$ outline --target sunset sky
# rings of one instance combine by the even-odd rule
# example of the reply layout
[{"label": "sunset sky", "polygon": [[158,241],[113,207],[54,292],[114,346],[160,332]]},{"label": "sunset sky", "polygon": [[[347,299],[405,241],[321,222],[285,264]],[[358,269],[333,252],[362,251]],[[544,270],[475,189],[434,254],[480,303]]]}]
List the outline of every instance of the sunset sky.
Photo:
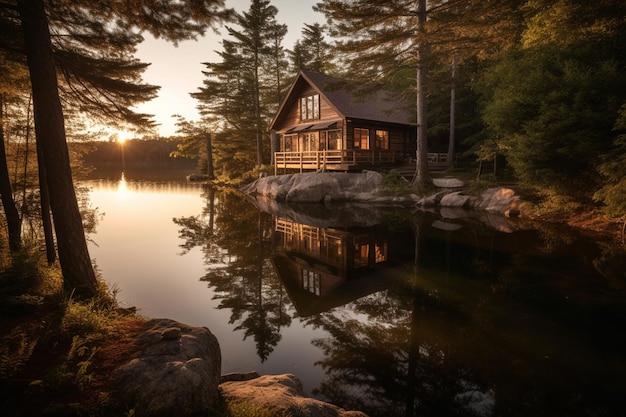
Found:
[{"label": "sunset sky", "polygon": [[[161,86],[159,97],[138,107],[138,111],[155,115],[156,122],[160,124],[157,132],[164,137],[175,134],[175,121],[172,115],[179,114],[190,120],[197,120],[196,100],[192,99],[189,94],[196,91],[202,86],[203,78],[201,71],[205,69],[201,62],[215,62],[218,58],[214,51],[221,50],[221,40],[227,31],[222,27],[220,35],[208,30],[205,36],[197,41],[182,42],[176,47],[162,40],[156,40],[149,35],[144,35],[147,40],[138,47],[137,58],[152,64],[144,74],[144,82]],[[287,49],[291,49],[296,40],[300,38],[304,23],[323,22],[323,16],[314,12],[311,7],[320,0],[272,0],[271,4],[278,8],[277,22],[288,25],[288,32],[282,45]],[[234,9],[238,12],[247,11],[250,6],[250,0],[226,0],[226,6]]]}]

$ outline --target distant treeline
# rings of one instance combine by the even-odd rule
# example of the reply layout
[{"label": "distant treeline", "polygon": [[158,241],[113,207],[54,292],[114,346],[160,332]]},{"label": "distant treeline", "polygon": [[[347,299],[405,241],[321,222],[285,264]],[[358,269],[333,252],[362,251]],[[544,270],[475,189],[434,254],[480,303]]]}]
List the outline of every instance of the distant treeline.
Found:
[{"label": "distant treeline", "polygon": [[123,142],[111,141],[107,142],[103,141],[97,141],[71,144],[70,147],[81,155],[81,159],[84,165],[92,166],[96,167],[101,166],[114,166],[124,164],[130,166],[150,166],[157,165],[161,166],[165,164],[174,167],[194,167],[197,163],[197,159],[185,158],[175,158],[170,156],[177,148],[179,141],[175,140],[155,139],[141,140],[136,139]]}]

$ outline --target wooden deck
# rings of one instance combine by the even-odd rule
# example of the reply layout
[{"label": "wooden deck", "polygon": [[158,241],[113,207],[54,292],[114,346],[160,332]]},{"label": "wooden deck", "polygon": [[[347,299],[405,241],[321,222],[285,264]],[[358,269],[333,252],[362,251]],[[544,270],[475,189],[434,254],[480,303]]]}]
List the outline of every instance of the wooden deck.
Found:
[{"label": "wooden deck", "polygon": [[[330,170],[335,171],[351,171],[368,168],[374,166],[390,166],[397,165],[404,162],[400,155],[394,151],[376,150],[367,150],[354,149],[350,150],[316,151],[294,152],[275,152],[275,176],[281,169],[283,174],[290,170],[298,170],[299,172],[310,171]],[[428,153],[428,162],[430,167],[435,169],[440,168],[445,168],[447,165],[447,153]]]},{"label": "wooden deck", "polygon": [[347,171],[369,166],[378,165],[391,165],[400,162],[400,155],[393,151],[377,150],[365,150],[353,149],[351,150],[315,151],[293,152],[279,152],[275,153],[275,174],[277,174],[279,169],[285,170],[290,169],[299,170],[300,172],[309,171],[328,170]]}]

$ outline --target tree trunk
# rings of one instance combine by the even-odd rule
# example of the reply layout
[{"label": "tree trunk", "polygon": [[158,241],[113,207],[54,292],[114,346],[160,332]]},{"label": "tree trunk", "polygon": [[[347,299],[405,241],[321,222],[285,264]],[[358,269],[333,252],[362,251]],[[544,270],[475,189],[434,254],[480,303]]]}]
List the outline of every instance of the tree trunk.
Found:
[{"label": "tree trunk", "polygon": [[56,259],[56,253],[52,221],[50,215],[50,202],[45,165],[43,158],[43,151],[41,147],[41,143],[37,140],[36,144],[38,167],[38,172],[40,195],[40,205],[42,225],[44,233],[46,253],[46,257],[48,264],[52,264]]},{"label": "tree trunk", "polygon": [[207,176],[209,181],[211,181],[215,180],[213,160],[212,145],[212,137],[211,133],[207,133],[206,136],[207,163]]},{"label": "tree trunk", "polygon": [[51,206],[58,245],[59,259],[66,289],[78,296],[88,298],[97,294],[97,280],[90,258],[72,178],[68,148],[66,141],[63,112],[58,92],[55,64],[45,8],[42,0],[18,0],[17,4],[24,36],[24,43],[32,88],[36,139],[41,144]]},{"label": "tree trunk", "polygon": [[6,155],[3,116],[3,109],[4,103],[0,95],[0,195],[6,218],[8,231],[9,247],[12,252],[19,250],[21,247],[21,220],[13,195],[10,181]]},{"label": "tree trunk", "polygon": [[416,169],[413,184],[423,188],[428,188],[432,182],[428,166],[428,162],[427,155],[428,151],[427,134],[427,107],[426,92],[428,45],[425,38],[426,8],[426,0],[419,0],[418,4],[418,8],[417,47],[417,71],[416,78],[417,100],[417,140]]},{"label": "tree trunk", "polygon": [[278,137],[276,131],[272,130],[270,133],[271,158],[271,165],[275,165],[276,164],[275,157],[275,153],[279,151]]},{"label": "tree trunk", "polygon": [[450,171],[454,169],[455,141],[456,119],[456,89],[457,67],[457,61],[455,55],[452,62],[451,77],[450,111],[449,136],[448,152],[447,161],[447,170]]}]

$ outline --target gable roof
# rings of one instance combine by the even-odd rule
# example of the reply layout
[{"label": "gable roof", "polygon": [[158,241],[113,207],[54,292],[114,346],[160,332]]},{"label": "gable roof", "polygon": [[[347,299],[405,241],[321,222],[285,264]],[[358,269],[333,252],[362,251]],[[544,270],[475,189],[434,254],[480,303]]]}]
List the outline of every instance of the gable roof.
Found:
[{"label": "gable roof", "polygon": [[301,70],[295,80],[271,124],[271,130],[291,106],[296,105],[298,98],[295,94],[300,91],[304,83],[308,84],[325,99],[342,117],[409,125],[415,125],[414,116],[406,100],[401,99],[398,95],[382,88],[366,89],[362,85],[311,71]]}]

